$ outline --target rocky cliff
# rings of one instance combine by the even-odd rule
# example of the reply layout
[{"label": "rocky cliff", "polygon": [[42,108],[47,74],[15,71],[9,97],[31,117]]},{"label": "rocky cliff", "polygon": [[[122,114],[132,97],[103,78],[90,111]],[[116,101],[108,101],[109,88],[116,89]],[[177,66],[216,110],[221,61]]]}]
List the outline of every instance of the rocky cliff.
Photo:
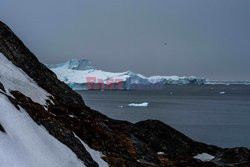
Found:
[{"label": "rocky cliff", "polygon": [[[23,108],[38,125],[42,126],[53,136],[59,141],[71,149],[84,164],[89,167],[102,166],[91,155],[87,148],[82,143],[86,143],[89,147],[102,153],[102,158],[112,167],[140,167],[191,166],[250,166],[250,151],[245,148],[224,149],[194,141],[176,130],[159,121],[153,120],[149,120],[133,124],[129,122],[114,120],[102,114],[87,107],[79,94],[70,89],[67,85],[57,79],[56,75],[40,62],[35,56],[4,23],[0,22],[0,52],[14,65],[19,68],[32,79],[35,83],[49,94],[48,98],[45,106],[35,101],[19,90],[7,90],[8,85],[1,82],[1,75],[0,78],[0,94],[7,97],[12,104],[18,109]],[[214,156],[215,158],[207,163],[192,157],[202,153],[206,153]],[[5,126],[0,124],[0,129],[1,133],[6,133]],[[0,109],[3,112],[9,112],[8,109]]]}]

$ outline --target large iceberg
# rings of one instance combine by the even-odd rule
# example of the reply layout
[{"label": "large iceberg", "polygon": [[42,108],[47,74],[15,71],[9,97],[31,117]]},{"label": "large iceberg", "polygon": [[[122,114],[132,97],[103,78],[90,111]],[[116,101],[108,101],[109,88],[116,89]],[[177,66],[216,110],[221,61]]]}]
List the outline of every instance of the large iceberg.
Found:
[{"label": "large iceberg", "polygon": [[51,69],[57,76],[59,79],[69,85],[72,89],[76,90],[99,89],[148,89],[152,88],[157,89],[162,88],[163,85],[172,84],[177,84],[181,85],[186,84],[205,84],[205,78],[197,78],[192,76],[188,77],[170,76],[156,76],[146,77],[140,74],[137,74],[131,71],[121,72],[108,72],[100,70],[93,66],[89,60],[84,59],[80,60],[73,59],[64,63],[56,64],[50,64],[46,66]]},{"label": "large iceberg", "polygon": [[74,59],[72,59],[64,63],[54,64],[48,64],[47,67],[51,69],[60,68],[75,70],[88,70],[93,69],[95,68],[90,61],[85,59],[80,60]]}]

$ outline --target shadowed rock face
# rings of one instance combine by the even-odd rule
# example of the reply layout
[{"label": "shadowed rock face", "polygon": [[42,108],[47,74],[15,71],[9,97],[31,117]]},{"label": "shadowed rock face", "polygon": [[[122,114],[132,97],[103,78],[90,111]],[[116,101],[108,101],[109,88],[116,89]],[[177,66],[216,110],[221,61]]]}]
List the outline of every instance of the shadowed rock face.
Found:
[{"label": "shadowed rock face", "polygon": [[5,134],[5,131],[1,124],[0,125],[0,131],[4,132]]},{"label": "shadowed rock face", "polygon": [[68,106],[78,108],[85,107],[84,103],[80,96],[66,85],[58,80],[55,74],[49,70],[46,66],[40,63],[33,53],[28,50],[24,45],[22,41],[17,38],[16,36],[4,23],[0,22],[0,51],[14,64],[19,67],[25,72],[34,80],[36,81],[38,85],[49,92],[61,103]]},{"label": "shadowed rock face", "polygon": [[5,90],[3,85],[0,81],[0,91],[1,89],[4,93],[5,91]]},{"label": "shadowed rock face", "polygon": [[213,146],[209,146],[201,143],[195,142],[181,133],[177,131],[169,126],[159,121],[153,120],[148,120],[146,121],[139,122],[135,124],[136,128],[136,129],[133,133],[136,137],[140,139],[144,142],[146,143],[157,152],[163,152],[168,155],[183,156],[183,155],[190,156],[195,156],[197,152],[207,151],[205,152],[213,155],[216,154],[216,151],[221,150],[217,147]]},{"label": "shadowed rock face", "polygon": [[[48,130],[48,132],[70,148],[88,167],[92,167],[99,166],[94,161],[81,143],[75,136],[76,135],[83,141],[87,143],[90,147],[103,153],[104,159],[112,167],[138,167],[142,166],[147,167],[158,166],[156,167],[173,166],[190,166],[195,167],[206,166],[208,167],[226,164],[236,166],[248,166],[250,152],[246,148],[243,152],[232,149],[222,149],[214,146],[210,146],[202,143],[196,142],[160,121],[152,120],[145,121],[134,124],[124,121],[119,121],[111,119],[104,115],[87,107],[79,95],[73,91],[65,84],[59,81],[55,75],[41,63],[36,58],[4,23],[0,22],[0,52],[4,54],[10,61],[29,75],[41,87],[52,95],[53,104],[48,101],[48,110],[45,110],[43,106],[34,102],[29,98],[17,91],[12,91],[13,98],[6,95],[16,107],[20,106],[24,108],[37,124],[42,125]],[[204,152],[216,156],[214,161],[207,163],[196,160],[191,157]],[[0,84],[0,93],[5,94],[4,90],[4,85]],[[157,152],[163,152],[166,154],[157,154]],[[0,125],[0,131],[4,130]],[[239,157],[233,159],[234,155]]]},{"label": "shadowed rock face", "polygon": [[219,165],[234,166],[241,164],[245,164],[245,166],[250,166],[250,157],[249,150],[245,148],[235,148],[231,149],[224,149],[222,152],[218,153],[216,157],[213,161],[215,163]]}]

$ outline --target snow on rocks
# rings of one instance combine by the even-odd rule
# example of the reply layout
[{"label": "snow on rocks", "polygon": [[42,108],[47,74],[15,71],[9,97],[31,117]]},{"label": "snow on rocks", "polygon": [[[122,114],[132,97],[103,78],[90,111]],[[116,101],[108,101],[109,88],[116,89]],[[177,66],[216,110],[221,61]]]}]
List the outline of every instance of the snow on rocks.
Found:
[{"label": "snow on rocks", "polygon": [[98,163],[97,164],[100,166],[98,167],[109,167],[109,165],[102,159],[103,155],[101,152],[91,149],[88,145],[84,142],[75,134],[74,134],[76,138],[78,138],[82,144],[83,144],[85,148],[89,153],[94,161]]},{"label": "snow on rocks", "polygon": [[1,66],[0,75],[0,81],[3,85],[9,96],[10,94],[11,96],[10,91],[18,91],[30,98],[35,102],[40,104],[44,106],[46,106],[47,102],[47,100],[51,100],[49,98],[50,94],[43,89],[38,86],[36,82],[32,79],[21,69],[17,67],[11,62],[1,53],[0,54],[0,68]]},{"label": "snow on rocks", "polygon": [[55,138],[49,134],[45,128],[38,126],[22,108],[19,110],[11,103],[5,95],[0,95],[0,123],[6,133],[0,132],[0,161],[1,167],[62,167],[83,167],[85,166],[82,161],[78,159],[76,155],[65,145],[60,142]]},{"label": "snow on rocks", "polygon": [[211,155],[206,153],[201,153],[203,154],[199,154],[193,157],[195,159],[201,160],[203,162],[208,162],[215,158],[215,157]]},{"label": "snow on rocks", "polygon": [[158,155],[164,155],[166,153],[162,152],[157,152]]}]

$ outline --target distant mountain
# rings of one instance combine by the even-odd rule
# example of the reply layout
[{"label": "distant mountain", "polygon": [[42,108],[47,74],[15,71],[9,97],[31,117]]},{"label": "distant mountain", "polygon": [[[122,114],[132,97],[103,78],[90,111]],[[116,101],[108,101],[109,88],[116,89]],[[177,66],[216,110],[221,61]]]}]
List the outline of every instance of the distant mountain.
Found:
[{"label": "distant mountain", "polygon": [[[125,89],[148,88],[148,89],[153,88],[158,88],[163,85],[172,84],[177,84],[181,85],[188,84],[196,84],[198,85],[206,83],[206,79],[202,78],[193,77],[193,76],[188,77],[170,76],[156,76],[146,77],[140,74],[137,74],[131,71],[121,72],[109,72],[103,71],[98,69],[90,63],[90,61],[84,59],[80,60],[73,59],[64,63],[58,64],[50,64],[46,66],[51,69],[58,77],[62,81],[69,85],[72,89],[77,90],[85,90],[89,88],[87,86],[89,77],[94,77],[95,79],[94,83],[98,83],[101,79],[104,83],[104,85],[113,84],[117,85],[118,80],[123,81],[122,88]],[[100,86],[96,89],[103,89]]]}]

